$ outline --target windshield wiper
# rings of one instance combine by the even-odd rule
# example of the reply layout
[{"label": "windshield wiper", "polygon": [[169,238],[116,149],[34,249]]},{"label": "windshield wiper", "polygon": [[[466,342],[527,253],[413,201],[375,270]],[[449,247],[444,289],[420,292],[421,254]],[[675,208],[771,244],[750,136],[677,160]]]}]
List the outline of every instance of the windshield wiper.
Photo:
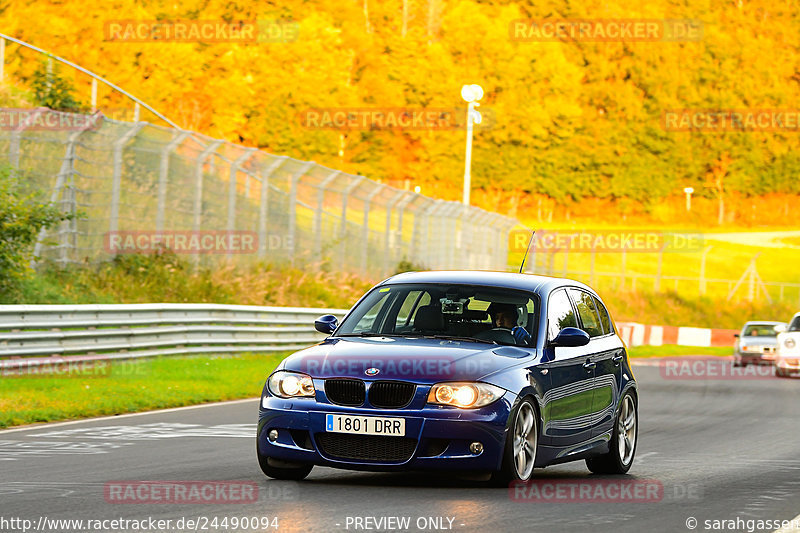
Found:
[{"label": "windshield wiper", "polygon": [[362,332],[358,333],[342,334],[336,335],[336,337],[403,337],[406,336],[401,334],[385,333]]},{"label": "windshield wiper", "polygon": [[472,337],[455,336],[447,335],[421,335],[421,337],[426,338],[438,339],[445,340],[462,341],[479,343],[488,344],[492,344],[493,341],[479,339]]}]

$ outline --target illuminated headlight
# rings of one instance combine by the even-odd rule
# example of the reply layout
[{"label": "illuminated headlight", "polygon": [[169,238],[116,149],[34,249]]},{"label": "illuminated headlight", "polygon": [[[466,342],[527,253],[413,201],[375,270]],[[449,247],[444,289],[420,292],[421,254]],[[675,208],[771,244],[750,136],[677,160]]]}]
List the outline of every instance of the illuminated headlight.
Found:
[{"label": "illuminated headlight", "polygon": [[761,351],[761,347],[759,346],[742,346],[742,351],[747,352],[759,352]]},{"label": "illuminated headlight", "polygon": [[311,397],[315,396],[315,390],[312,378],[308,375],[294,372],[279,371],[272,374],[268,380],[268,389],[273,395],[285,398],[298,397]]},{"label": "illuminated headlight", "polygon": [[451,383],[440,383],[433,386],[429,394],[428,399],[428,404],[447,405],[463,408],[476,408],[485,406],[493,402],[502,396],[505,391],[498,387],[483,383],[457,382]]},{"label": "illuminated headlight", "polygon": [[789,349],[793,349],[796,345],[796,343],[794,339],[790,337],[784,340],[784,346]]}]

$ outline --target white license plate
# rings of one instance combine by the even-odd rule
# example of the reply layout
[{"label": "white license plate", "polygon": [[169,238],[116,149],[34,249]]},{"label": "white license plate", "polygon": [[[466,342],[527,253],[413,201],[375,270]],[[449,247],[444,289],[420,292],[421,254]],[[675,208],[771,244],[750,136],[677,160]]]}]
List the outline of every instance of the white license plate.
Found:
[{"label": "white license plate", "polygon": [[405,419],[401,418],[370,417],[345,415],[326,414],[326,431],[331,432],[372,435],[405,436]]}]

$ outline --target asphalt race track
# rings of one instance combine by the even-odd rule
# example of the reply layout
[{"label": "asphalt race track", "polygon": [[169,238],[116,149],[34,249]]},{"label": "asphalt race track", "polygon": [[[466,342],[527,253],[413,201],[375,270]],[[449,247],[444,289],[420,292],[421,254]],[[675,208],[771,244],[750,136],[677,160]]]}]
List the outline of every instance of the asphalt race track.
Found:
[{"label": "asphalt race track", "polygon": [[[661,486],[658,496],[647,500],[600,502],[596,501],[512,499],[513,490],[490,488],[477,481],[440,474],[392,474],[351,472],[317,467],[304,482],[271,481],[262,475],[255,458],[254,432],[258,402],[254,400],[0,432],[0,517],[3,531],[21,531],[19,522],[7,522],[12,518],[32,520],[32,529],[45,519],[172,519],[205,519],[206,531],[261,530],[257,528],[221,528],[222,517],[278,517],[278,531],[390,531],[399,524],[389,517],[408,518],[408,531],[462,531],[466,532],[537,531],[689,531],[690,517],[697,520],[695,531],[747,531],[747,520],[791,520],[800,513],[800,379],[666,379],[658,366],[634,366],[640,386],[640,431],[636,461],[628,478]],[[109,501],[108,481],[233,481],[255,484],[256,493],[249,503],[223,504],[168,503],[121,503]],[[553,486],[608,486],[619,481],[590,475],[582,461],[536,471]],[[706,520],[737,520],[743,529],[709,528]],[[210,525],[214,516],[218,518],[216,529]]]}]

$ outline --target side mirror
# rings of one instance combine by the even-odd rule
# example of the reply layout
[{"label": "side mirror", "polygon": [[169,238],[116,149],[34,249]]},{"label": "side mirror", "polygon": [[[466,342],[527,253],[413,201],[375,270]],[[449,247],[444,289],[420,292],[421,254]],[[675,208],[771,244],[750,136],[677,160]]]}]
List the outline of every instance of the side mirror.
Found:
[{"label": "side mirror", "polygon": [[315,320],[315,328],[318,332],[329,335],[333,333],[337,329],[338,325],[338,319],[333,315],[324,315]]},{"label": "side mirror", "polygon": [[567,327],[562,329],[552,342],[552,344],[556,346],[575,347],[584,346],[588,344],[590,340],[589,335],[584,331],[578,328],[571,327]]},{"label": "side mirror", "polygon": [[736,338],[738,338],[741,336],[737,333],[733,335],[735,339]]},{"label": "side mirror", "polygon": [[775,326],[774,329],[777,333],[783,333],[787,331],[787,325],[785,324],[779,324]]}]

